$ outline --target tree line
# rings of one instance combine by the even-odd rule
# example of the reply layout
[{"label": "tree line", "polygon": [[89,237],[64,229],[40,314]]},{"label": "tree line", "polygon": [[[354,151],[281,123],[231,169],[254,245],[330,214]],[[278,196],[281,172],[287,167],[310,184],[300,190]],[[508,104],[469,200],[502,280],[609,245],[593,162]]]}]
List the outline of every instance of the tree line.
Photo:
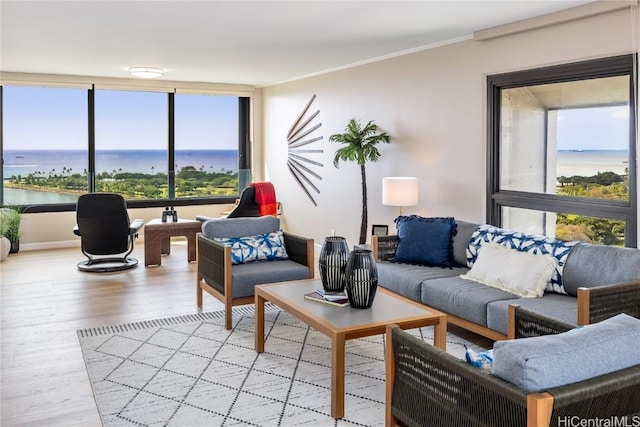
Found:
[{"label": "tree line", "polygon": [[[563,240],[578,240],[596,244],[615,245],[624,245],[624,233],[625,223],[621,220],[607,219],[559,213],[556,219],[556,237]],[[568,177],[562,176],[558,178],[557,194],[578,197],[614,200],[629,200],[628,175],[621,175],[608,171],[589,176],[572,176]]]},{"label": "tree line", "polygon": [[[128,199],[159,199],[168,197],[168,177],[166,173],[159,172],[150,174],[135,172],[114,171],[110,172],[101,172],[96,175],[96,190],[100,192],[112,192],[117,193]],[[190,166],[185,166],[175,175],[175,185],[176,197],[230,196],[238,194],[238,173],[233,171],[209,172]],[[87,170],[80,173],[75,173],[65,167],[62,174],[55,173],[55,169],[48,173],[38,172],[30,173],[26,176],[16,175],[11,176],[5,186],[12,188],[18,188],[36,190],[75,193],[81,194],[87,192]]]}]

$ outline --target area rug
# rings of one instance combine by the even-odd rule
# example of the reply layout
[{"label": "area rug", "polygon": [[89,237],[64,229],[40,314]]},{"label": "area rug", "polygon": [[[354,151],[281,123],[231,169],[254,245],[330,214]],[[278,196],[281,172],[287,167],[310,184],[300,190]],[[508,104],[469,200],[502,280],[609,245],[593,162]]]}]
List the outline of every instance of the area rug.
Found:
[{"label": "area rug", "polygon": [[[330,339],[293,317],[268,303],[265,315],[265,353],[254,352],[254,307],[234,308],[234,329],[225,331],[222,311],[105,327],[79,330],[78,334],[98,409],[104,426],[382,426],[384,422],[384,335],[346,341],[345,418],[334,420],[330,414],[330,376],[331,362]],[[447,334],[447,351],[461,358],[467,345],[476,350],[482,349],[454,335]],[[410,330],[428,342],[433,340],[432,327]]]}]

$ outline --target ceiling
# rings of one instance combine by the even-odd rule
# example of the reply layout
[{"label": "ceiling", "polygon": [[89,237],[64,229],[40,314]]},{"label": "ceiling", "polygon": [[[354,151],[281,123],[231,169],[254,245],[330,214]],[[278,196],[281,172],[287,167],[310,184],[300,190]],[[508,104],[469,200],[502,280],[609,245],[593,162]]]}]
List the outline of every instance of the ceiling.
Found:
[{"label": "ceiling", "polygon": [[54,1],[1,1],[0,6],[0,71],[127,78],[129,66],[155,66],[165,68],[163,79],[170,80],[244,84],[265,86],[455,41],[467,39],[476,31],[589,3],[594,0],[409,1]]}]

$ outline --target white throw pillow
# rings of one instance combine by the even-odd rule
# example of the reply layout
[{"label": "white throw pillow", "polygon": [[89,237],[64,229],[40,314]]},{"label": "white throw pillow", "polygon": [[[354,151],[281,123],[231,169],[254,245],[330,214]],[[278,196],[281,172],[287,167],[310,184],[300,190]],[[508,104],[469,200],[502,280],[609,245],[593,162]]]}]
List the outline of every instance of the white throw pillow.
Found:
[{"label": "white throw pillow", "polygon": [[553,256],[546,254],[534,254],[520,251],[495,243],[488,243],[481,246],[477,259],[470,271],[460,277],[487,285],[526,298],[533,298],[542,296],[546,286],[555,271],[557,261]]}]

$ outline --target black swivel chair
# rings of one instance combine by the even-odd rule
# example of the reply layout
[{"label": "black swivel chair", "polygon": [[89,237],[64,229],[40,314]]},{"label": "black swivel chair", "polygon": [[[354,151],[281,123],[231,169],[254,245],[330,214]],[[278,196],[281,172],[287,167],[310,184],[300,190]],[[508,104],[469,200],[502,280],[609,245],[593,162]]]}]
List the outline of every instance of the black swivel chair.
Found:
[{"label": "black swivel chair", "polygon": [[81,250],[88,260],[77,264],[79,270],[89,272],[114,272],[136,267],[139,260],[129,257],[133,249],[134,241],[140,228],[145,224],[139,218],[130,223],[125,200],[121,195],[108,193],[91,193],[80,196],[77,203],[77,223],[73,230],[74,234],[81,236]]}]

